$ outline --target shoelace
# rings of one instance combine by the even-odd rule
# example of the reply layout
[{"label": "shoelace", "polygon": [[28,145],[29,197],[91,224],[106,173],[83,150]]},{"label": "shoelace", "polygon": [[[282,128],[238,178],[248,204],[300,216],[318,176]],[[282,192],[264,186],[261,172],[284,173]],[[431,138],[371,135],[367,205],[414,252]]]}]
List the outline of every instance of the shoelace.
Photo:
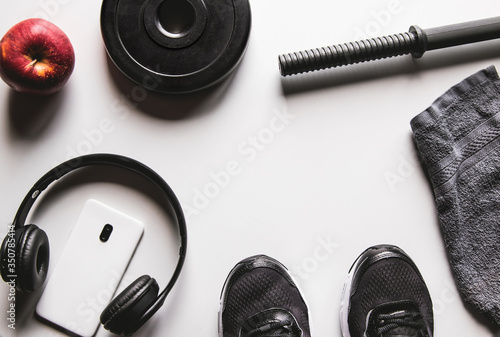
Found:
[{"label": "shoelace", "polygon": [[247,319],[245,323],[241,326],[240,335],[242,337],[302,337],[302,331],[298,325],[297,321],[291,312],[282,308],[270,308],[257,313]]},{"label": "shoelace", "polygon": [[286,321],[275,321],[266,324],[262,326],[256,328],[252,330],[247,334],[242,337],[265,337],[269,336],[278,337],[294,337],[292,327],[292,322]]},{"label": "shoelace", "polygon": [[427,333],[425,333],[423,318],[420,313],[406,310],[403,310],[392,313],[386,314],[379,314],[374,321],[374,327],[375,336],[380,337],[384,337],[385,334],[394,330],[398,329],[403,331],[403,333],[398,333],[398,336],[404,336],[406,334],[413,337],[427,337]]}]

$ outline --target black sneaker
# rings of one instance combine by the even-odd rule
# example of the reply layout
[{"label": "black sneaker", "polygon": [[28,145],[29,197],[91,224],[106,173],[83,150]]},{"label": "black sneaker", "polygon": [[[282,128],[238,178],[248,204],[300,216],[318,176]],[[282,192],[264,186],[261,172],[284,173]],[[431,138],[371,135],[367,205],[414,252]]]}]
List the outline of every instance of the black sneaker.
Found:
[{"label": "black sneaker", "polygon": [[341,326],[343,337],[433,337],[433,319],[432,304],[428,290],[422,277],[415,264],[405,252],[398,247],[387,245],[380,245],[369,248],[361,254],[351,268],[343,292],[341,308]]},{"label": "black sneaker", "polygon": [[218,328],[220,337],[265,337],[269,336],[290,337],[310,337],[310,330],[308,312],[308,308],[291,276],[283,265],[276,260],[264,255],[258,255],[243,260],[236,265],[231,271],[225,282],[221,296],[221,307],[219,313],[219,321]]}]

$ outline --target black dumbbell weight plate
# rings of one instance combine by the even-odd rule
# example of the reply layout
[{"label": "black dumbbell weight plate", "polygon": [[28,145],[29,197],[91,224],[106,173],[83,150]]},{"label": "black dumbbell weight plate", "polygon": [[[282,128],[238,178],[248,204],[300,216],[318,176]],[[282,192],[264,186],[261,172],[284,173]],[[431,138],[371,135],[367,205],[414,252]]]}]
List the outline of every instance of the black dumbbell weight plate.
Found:
[{"label": "black dumbbell weight plate", "polygon": [[228,76],[237,66],[245,52],[249,37],[251,22],[249,0],[103,0],[101,14],[101,30],[108,55],[119,69],[134,82],[150,90],[165,93],[186,93],[202,90],[219,82]]}]

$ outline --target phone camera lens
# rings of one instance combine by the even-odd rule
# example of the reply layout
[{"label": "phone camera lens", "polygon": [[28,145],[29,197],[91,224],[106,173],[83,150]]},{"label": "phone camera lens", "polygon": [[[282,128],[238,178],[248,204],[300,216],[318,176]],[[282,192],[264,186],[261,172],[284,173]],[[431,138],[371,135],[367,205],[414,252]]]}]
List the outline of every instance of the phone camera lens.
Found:
[{"label": "phone camera lens", "polygon": [[113,230],[113,226],[109,224],[106,224],[103,228],[103,229],[99,237],[100,241],[103,242],[107,242],[109,239]]}]

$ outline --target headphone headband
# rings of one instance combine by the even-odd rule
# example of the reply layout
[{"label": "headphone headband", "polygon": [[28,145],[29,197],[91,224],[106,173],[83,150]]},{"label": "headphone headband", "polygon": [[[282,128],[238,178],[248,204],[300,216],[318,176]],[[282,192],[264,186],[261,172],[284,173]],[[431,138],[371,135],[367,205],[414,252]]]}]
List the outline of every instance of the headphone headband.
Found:
[{"label": "headphone headband", "polygon": [[161,305],[174,285],[181,271],[185,258],[187,247],[187,227],[183,211],[179,201],[170,187],[160,175],[147,166],[136,160],[120,155],[102,153],[104,154],[91,154],[78,157],[68,160],[53,168],[39,179],[33,186],[23,200],[17,212],[13,221],[14,228],[17,229],[25,225],[26,220],[30,210],[39,196],[49,185],[71,172],[83,167],[99,165],[104,165],[118,167],[138,174],[147,179],[160,189],[166,196],[170,205],[174,212],[176,218],[179,231],[181,244],[179,252],[179,259],[176,267],[171,279],[163,291],[159,295],[157,303],[157,308]]}]

